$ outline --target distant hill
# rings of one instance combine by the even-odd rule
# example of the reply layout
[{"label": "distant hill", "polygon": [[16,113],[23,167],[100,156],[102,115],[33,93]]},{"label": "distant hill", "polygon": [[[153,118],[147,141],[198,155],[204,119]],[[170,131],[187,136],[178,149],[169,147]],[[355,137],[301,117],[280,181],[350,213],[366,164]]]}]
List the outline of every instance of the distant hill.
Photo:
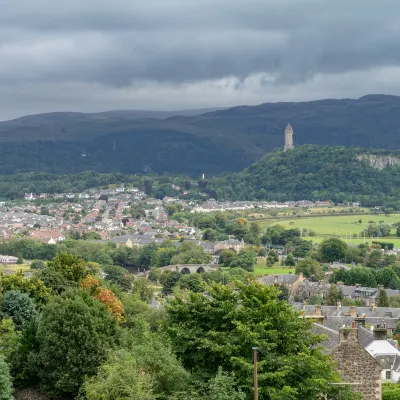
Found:
[{"label": "distant hill", "polygon": [[370,95],[359,99],[325,100],[296,103],[268,103],[255,106],[243,106],[201,113],[206,110],[179,111],[177,116],[161,112],[133,111],[112,111],[94,114],[74,113],[52,113],[29,116],[0,123],[0,142],[2,153],[0,160],[0,173],[35,171],[66,173],[94,170],[102,172],[117,171],[125,173],[166,172],[198,175],[204,172],[208,175],[223,172],[240,171],[273,149],[283,147],[283,134],[286,124],[290,121],[295,131],[294,141],[296,146],[304,144],[340,145],[354,147],[400,149],[400,96]]},{"label": "distant hill", "polygon": [[344,202],[361,201],[364,206],[383,205],[390,206],[396,209],[400,209],[400,151],[376,150],[338,146],[304,145],[286,152],[282,150],[271,152],[241,172],[214,178],[205,182],[206,190],[211,196],[220,200],[259,200],[281,201],[304,200],[331,200],[335,202]]}]

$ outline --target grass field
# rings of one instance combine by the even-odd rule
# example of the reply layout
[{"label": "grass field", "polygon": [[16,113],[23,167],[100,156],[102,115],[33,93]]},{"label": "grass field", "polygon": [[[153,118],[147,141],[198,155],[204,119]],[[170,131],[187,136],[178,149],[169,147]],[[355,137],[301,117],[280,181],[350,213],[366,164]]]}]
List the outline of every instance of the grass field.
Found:
[{"label": "grass field", "polygon": [[0,264],[0,272],[4,271],[5,270],[13,271],[17,272],[17,271],[21,270],[24,272],[30,270],[30,265],[29,263],[25,263],[23,264],[16,264],[6,265]]},{"label": "grass field", "polygon": [[260,267],[256,266],[254,269],[253,274],[256,276],[260,276],[282,274],[288,274],[292,273],[292,274],[296,273],[294,268],[284,267],[276,267],[268,268],[264,266],[265,267]]},{"label": "grass field", "polygon": [[[287,228],[305,228],[314,231],[318,236],[323,235],[335,235],[346,236],[346,231],[348,235],[358,234],[368,226],[368,222],[371,221],[378,223],[382,221],[391,225],[392,224],[400,221],[400,214],[384,215],[375,215],[368,214],[364,215],[331,216],[320,216],[304,217],[289,219],[279,219],[279,218],[261,221],[259,225],[263,228],[273,225],[278,224],[285,226]],[[358,223],[361,218],[362,223]]]},{"label": "grass field", "polygon": [[274,267],[270,268],[267,268],[265,264],[266,264],[266,258],[259,258],[255,267],[253,273],[256,276],[260,276],[276,274],[287,274],[292,273],[292,274],[296,273],[294,268],[286,267],[279,266],[278,262]]}]

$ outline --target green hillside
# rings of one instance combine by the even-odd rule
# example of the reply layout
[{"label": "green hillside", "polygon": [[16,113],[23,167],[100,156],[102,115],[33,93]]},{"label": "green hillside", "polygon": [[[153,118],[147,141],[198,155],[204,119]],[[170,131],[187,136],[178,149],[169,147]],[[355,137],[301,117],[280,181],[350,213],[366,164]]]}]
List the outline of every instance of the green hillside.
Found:
[{"label": "green hillside", "polygon": [[209,112],[199,115],[178,115],[169,117],[168,113],[125,111],[114,111],[96,114],[72,113],[53,113],[30,116],[0,123],[0,143],[2,150],[0,161],[0,174],[36,171],[54,173],[76,173],[89,170],[104,172],[138,173],[149,172],[162,173],[166,172],[193,175],[240,171],[273,149],[283,147],[285,125],[289,122],[294,126],[296,147],[303,144],[338,145],[353,147],[400,149],[400,96],[369,95],[359,99],[325,100],[297,103],[268,103],[255,106],[243,106]]},{"label": "green hillside", "polygon": [[[207,183],[207,189],[210,195],[219,199],[248,200],[260,199],[281,201],[302,200],[331,200],[335,202],[360,201],[366,206],[380,204],[400,204],[400,166],[391,164],[400,163],[400,153],[387,150],[372,150],[331,146],[304,145],[287,152],[278,150],[267,155],[240,173],[227,175],[215,178]],[[366,157],[371,157],[371,163]]]}]

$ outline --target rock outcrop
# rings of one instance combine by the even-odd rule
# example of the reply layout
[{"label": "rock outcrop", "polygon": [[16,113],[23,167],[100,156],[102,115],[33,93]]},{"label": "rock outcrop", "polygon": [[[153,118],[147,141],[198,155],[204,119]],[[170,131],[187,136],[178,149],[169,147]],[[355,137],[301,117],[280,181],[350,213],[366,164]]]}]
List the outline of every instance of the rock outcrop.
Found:
[{"label": "rock outcrop", "polygon": [[400,157],[379,155],[369,154],[362,154],[364,155],[360,155],[356,156],[357,160],[362,161],[366,161],[374,168],[381,170],[389,166],[400,166]]}]

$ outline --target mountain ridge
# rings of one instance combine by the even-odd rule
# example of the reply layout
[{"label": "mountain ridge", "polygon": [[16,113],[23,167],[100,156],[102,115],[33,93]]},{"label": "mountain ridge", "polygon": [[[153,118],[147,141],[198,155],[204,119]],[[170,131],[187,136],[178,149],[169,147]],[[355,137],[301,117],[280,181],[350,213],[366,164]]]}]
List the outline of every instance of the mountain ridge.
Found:
[{"label": "mountain ridge", "polygon": [[75,173],[88,170],[103,172],[141,173],[146,172],[165,173],[182,173],[193,175],[240,171],[273,149],[283,147],[285,126],[289,122],[293,125],[295,145],[309,144],[336,145],[351,147],[382,148],[400,149],[400,97],[388,95],[369,95],[356,99],[331,99],[297,102],[264,103],[256,106],[241,106],[207,112],[199,115],[185,116],[177,115],[162,119],[152,118],[129,118],[118,116],[119,110],[96,114],[74,113],[55,113],[24,117],[13,121],[0,122],[0,143],[4,153],[0,161],[0,173],[12,173],[38,171],[56,173]]}]

